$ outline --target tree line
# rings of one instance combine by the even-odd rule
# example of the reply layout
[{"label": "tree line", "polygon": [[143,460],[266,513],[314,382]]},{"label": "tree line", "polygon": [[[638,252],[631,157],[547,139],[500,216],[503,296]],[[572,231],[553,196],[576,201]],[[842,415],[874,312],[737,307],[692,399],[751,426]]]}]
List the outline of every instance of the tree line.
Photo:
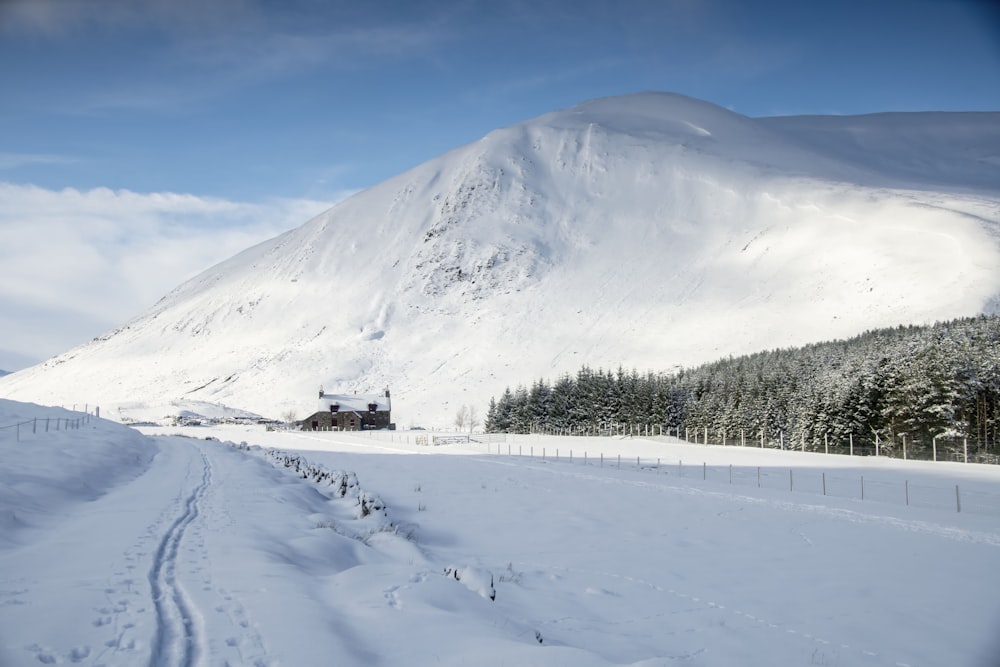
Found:
[{"label": "tree line", "polygon": [[936,437],[962,437],[975,447],[995,448],[1000,424],[1000,316],[981,316],[922,326],[902,326],[871,331],[850,339],[732,357],[688,369],[667,372],[608,370],[583,367],[574,375],[565,374],[552,381],[540,379],[491,399],[484,425],[486,432],[526,433],[539,430],[584,433],[605,432],[618,425],[682,433],[686,431],[722,433],[793,443],[811,450],[821,450],[830,440],[870,445],[878,439],[889,447],[904,437],[915,446],[926,445]]}]

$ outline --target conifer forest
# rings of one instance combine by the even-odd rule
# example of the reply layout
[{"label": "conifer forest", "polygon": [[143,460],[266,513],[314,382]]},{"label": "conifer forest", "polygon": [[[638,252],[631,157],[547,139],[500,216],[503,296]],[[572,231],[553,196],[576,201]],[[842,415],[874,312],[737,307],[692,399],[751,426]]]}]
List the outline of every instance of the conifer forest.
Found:
[{"label": "conifer forest", "polygon": [[484,426],[487,432],[674,435],[695,442],[893,456],[910,458],[968,460],[997,463],[1000,422],[1000,316],[983,316],[923,326],[908,326],[870,331],[854,338],[723,359],[693,368],[665,372],[592,369],[586,365],[574,374],[506,389],[500,397],[491,399]]}]

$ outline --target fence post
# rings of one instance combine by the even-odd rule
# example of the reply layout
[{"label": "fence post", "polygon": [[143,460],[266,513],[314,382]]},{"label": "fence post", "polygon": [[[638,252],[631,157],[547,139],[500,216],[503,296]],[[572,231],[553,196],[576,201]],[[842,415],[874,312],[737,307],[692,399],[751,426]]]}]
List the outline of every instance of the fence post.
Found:
[{"label": "fence post", "polygon": [[759,489],[761,485],[761,480],[760,467],[759,465],[757,468],[757,485]]},{"label": "fence post", "polygon": [[660,470],[660,458],[657,458],[657,461],[656,474],[659,474]]},{"label": "fence post", "polygon": [[937,448],[936,444],[937,436],[932,437],[933,457],[933,461],[937,462]]},{"label": "fence post", "polygon": [[732,471],[733,467],[731,463],[729,466],[729,483],[731,486],[733,480]]},{"label": "fence post", "polygon": [[794,487],[793,482],[793,470],[789,469],[790,489],[792,492]]},{"label": "fence post", "polygon": [[964,452],[964,462],[968,464],[968,442],[967,438],[964,438],[963,442]]},{"label": "fence post", "polygon": [[956,492],[956,504],[957,512],[960,513],[961,511],[961,507],[959,491],[959,485],[956,484],[955,490]]},{"label": "fence post", "polygon": [[822,475],[822,479],[823,495],[826,496],[826,485],[825,472],[823,472]]},{"label": "fence post", "polygon": [[760,433],[760,447],[763,448],[764,448],[764,434],[763,429]]},{"label": "fence post", "polygon": [[33,434],[37,432],[37,417],[33,418],[32,427],[33,425],[32,432]]},{"label": "fence post", "polygon": [[640,468],[640,458],[641,457],[637,456],[637,470],[641,469]]},{"label": "fence post", "polygon": [[861,499],[863,502],[864,498],[864,478],[862,474],[861,479]]},{"label": "fence post", "polygon": [[855,455],[854,454],[854,453],[853,433],[849,434],[850,446],[850,456],[851,456]]},{"label": "fence post", "polygon": [[824,436],[825,454],[829,454],[829,452],[828,433],[824,432]]},{"label": "fence post", "polygon": [[620,469],[621,467],[621,456],[619,453],[617,456],[617,468]]},{"label": "fence post", "polygon": [[904,434],[902,435],[903,451],[903,459],[907,461],[907,454],[906,435]]},{"label": "fence post", "polygon": [[704,444],[708,446],[708,430],[707,426],[705,427],[704,428]]},{"label": "fence post", "polygon": [[745,447],[745,434],[743,429],[741,429],[741,447]]},{"label": "fence post", "polygon": [[905,480],[905,503],[908,507],[909,503],[908,480]]},{"label": "fence post", "polygon": [[707,478],[707,463],[703,461],[703,481],[708,479]]},{"label": "fence post", "polygon": [[879,445],[880,443],[878,434],[876,432],[875,437],[875,456],[878,457],[879,455]]}]

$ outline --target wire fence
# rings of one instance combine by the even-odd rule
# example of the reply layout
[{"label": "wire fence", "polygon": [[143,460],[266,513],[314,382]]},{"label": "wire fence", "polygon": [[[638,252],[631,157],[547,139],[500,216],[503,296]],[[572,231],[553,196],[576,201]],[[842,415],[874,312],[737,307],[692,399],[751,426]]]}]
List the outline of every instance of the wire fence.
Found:
[{"label": "wire fence", "polygon": [[782,490],[870,502],[880,502],[931,509],[980,514],[1000,517],[1000,492],[992,492],[957,484],[944,486],[903,478],[894,480],[880,479],[864,474],[852,475],[843,470],[833,473],[819,469],[698,463],[638,457],[623,457],[619,454],[607,456],[603,453],[508,443],[489,442],[482,445],[488,454],[535,459],[549,463],[559,463],[606,468],[627,469],[709,483]]},{"label": "wire fence", "polygon": [[20,442],[27,439],[31,436],[58,431],[75,430],[90,422],[94,416],[99,415],[99,408],[95,408],[95,414],[91,415],[88,405],[83,412],[71,417],[57,416],[34,417],[17,422],[0,426],[0,434],[8,435],[13,433],[15,442]]},{"label": "wire fence", "polygon": [[[693,460],[625,456],[578,448],[553,447],[532,441],[537,434],[519,435],[498,433],[484,434],[425,433],[417,434],[382,431],[368,431],[362,437],[389,442],[423,445],[468,443],[470,447],[490,455],[534,459],[542,462],[636,471],[673,477],[680,480],[779,490],[853,500],[1000,517],[1000,489],[994,483],[970,481],[952,485],[930,483],[918,472],[908,477],[901,471],[895,478],[849,469],[825,470],[813,467],[763,466],[697,463],[697,448],[691,448]],[[574,441],[583,445],[589,440],[581,436]],[[529,442],[518,442],[522,437]]]},{"label": "wire fence", "polygon": [[539,427],[531,430],[529,434],[561,436],[634,437],[672,437],[690,444],[748,447],[852,456],[881,456],[906,460],[949,461],[998,465],[1000,461],[1000,443],[949,434],[941,434],[936,436],[880,435],[875,433],[853,434],[813,433],[807,437],[796,437],[780,431],[775,432],[753,431],[745,429],[731,430],[702,427],[671,427],[655,424],[637,424],[607,423],[594,427],[567,429]]}]

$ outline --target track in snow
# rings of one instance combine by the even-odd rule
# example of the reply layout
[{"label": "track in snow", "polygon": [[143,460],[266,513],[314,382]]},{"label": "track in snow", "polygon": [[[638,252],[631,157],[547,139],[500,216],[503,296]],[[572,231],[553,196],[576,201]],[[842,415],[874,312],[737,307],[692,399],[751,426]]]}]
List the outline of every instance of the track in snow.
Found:
[{"label": "track in snow", "polygon": [[200,504],[212,482],[212,469],[206,456],[201,452],[201,459],[203,467],[201,481],[186,498],[182,514],[168,528],[156,550],[149,578],[156,613],[157,625],[152,647],[150,667],[191,667],[198,664],[202,656],[205,643],[196,609],[176,577],[177,556],[187,528],[199,515]]}]

